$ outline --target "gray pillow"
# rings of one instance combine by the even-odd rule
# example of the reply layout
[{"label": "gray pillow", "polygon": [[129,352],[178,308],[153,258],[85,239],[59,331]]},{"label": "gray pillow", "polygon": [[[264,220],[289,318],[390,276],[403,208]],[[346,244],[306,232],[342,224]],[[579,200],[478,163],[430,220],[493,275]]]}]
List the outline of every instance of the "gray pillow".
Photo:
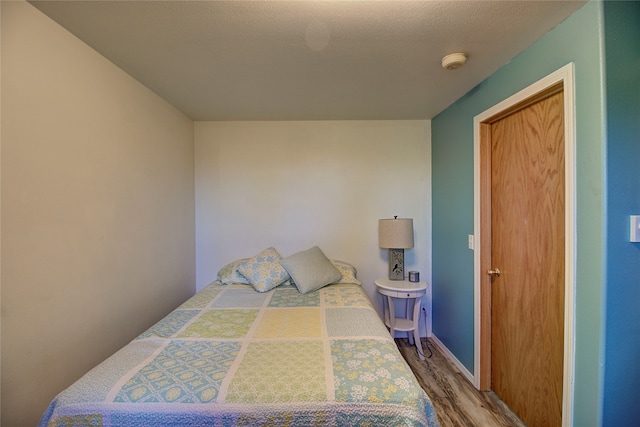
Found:
[{"label": "gray pillow", "polygon": [[315,246],[307,250],[302,251],[285,258],[280,259],[280,263],[287,271],[295,283],[300,293],[305,294],[321,288],[327,285],[338,281],[342,279],[342,275],[325,255],[319,247]]}]

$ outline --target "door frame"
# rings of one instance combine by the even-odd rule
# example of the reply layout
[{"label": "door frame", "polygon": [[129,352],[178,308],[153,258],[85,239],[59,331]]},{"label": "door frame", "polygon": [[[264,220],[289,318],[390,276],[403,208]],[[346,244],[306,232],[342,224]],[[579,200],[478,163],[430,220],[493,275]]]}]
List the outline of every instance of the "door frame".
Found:
[{"label": "door frame", "polygon": [[480,390],[489,389],[491,384],[490,310],[488,308],[489,289],[481,287],[481,280],[487,269],[481,262],[486,262],[487,256],[482,259],[482,252],[490,253],[490,239],[483,239],[481,233],[481,179],[487,179],[481,175],[481,162],[489,156],[481,150],[481,137],[488,128],[487,124],[502,116],[514,111],[519,107],[560,85],[564,92],[565,203],[565,271],[564,340],[562,426],[571,426],[573,421],[575,326],[575,278],[576,228],[575,212],[576,207],[575,172],[575,117],[574,64],[570,63],[474,117],[474,351],[474,365],[473,382],[475,387]]}]

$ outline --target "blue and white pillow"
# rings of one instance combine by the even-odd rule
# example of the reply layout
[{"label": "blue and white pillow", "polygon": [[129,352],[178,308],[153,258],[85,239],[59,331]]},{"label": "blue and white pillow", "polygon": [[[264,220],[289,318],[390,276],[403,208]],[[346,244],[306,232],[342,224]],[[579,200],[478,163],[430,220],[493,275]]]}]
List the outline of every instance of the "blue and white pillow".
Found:
[{"label": "blue and white pillow", "polygon": [[350,264],[343,261],[335,260],[332,259],[331,262],[342,275],[340,281],[334,283],[345,284],[351,284],[362,285],[361,281],[357,280],[357,273],[355,267]]},{"label": "blue and white pillow", "polygon": [[239,274],[238,267],[242,262],[248,261],[248,257],[243,259],[236,260],[227,264],[220,269],[217,274],[217,278],[221,283],[225,285],[234,283],[249,284],[251,283],[240,273]]},{"label": "blue and white pillow", "polygon": [[288,273],[280,263],[281,256],[272,246],[262,251],[253,257],[241,262],[238,266],[238,271],[246,278],[256,291],[261,292],[266,292],[280,285],[291,278]]}]

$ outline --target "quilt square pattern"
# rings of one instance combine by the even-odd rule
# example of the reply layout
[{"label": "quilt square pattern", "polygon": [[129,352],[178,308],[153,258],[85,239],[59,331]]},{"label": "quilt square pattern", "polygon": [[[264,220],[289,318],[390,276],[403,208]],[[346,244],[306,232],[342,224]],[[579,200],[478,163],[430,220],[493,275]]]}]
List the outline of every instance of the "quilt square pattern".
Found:
[{"label": "quilt square pattern", "polygon": [[193,321],[183,332],[179,334],[179,337],[216,338],[237,338],[244,337],[255,320],[259,311],[256,309],[221,309],[215,310],[205,311],[202,315]]},{"label": "quilt square pattern", "polygon": [[355,307],[371,307],[371,303],[360,287],[356,285],[337,285],[324,288],[321,290],[326,306]]},{"label": "quilt square pattern", "polygon": [[364,336],[390,337],[389,333],[385,326],[381,323],[377,313],[370,309],[366,308],[326,308],[326,314],[327,333],[331,337]]},{"label": "quilt square pattern", "polygon": [[321,313],[320,309],[314,308],[285,308],[281,309],[271,309],[265,310],[254,334],[254,338],[317,338],[321,337]]},{"label": "quilt square pattern", "polygon": [[269,307],[316,307],[320,305],[320,296],[319,292],[313,292],[305,294],[301,294],[296,288],[289,287],[287,288],[274,289],[271,299],[269,303]]},{"label": "quilt square pattern", "polygon": [[399,354],[393,351],[394,344],[387,341],[371,340],[334,340],[330,343],[334,374],[335,396],[337,401],[348,402],[362,402],[379,403],[389,401],[401,402],[406,405],[414,405],[420,393],[416,381],[412,379],[413,374]]},{"label": "quilt square pattern", "polygon": [[258,403],[326,401],[327,397],[327,386],[325,377],[325,362],[322,342],[316,341],[302,342],[256,342],[250,344],[244,357],[230,384],[226,398],[226,402]]},{"label": "quilt square pattern", "polygon": [[114,402],[163,402],[204,403],[214,401],[218,395],[221,383],[233,361],[236,357],[240,348],[239,344],[234,342],[176,341],[171,343],[166,347],[151,361],[130,378],[115,397]]},{"label": "quilt square pattern", "polygon": [[219,294],[220,294],[221,290],[213,285],[209,285],[192,297],[190,298],[179,307],[179,309],[204,308]]},{"label": "quilt square pattern", "polygon": [[232,308],[255,307],[261,307],[264,303],[268,295],[263,293],[259,293],[249,287],[245,287],[241,288],[234,288],[224,289],[223,295],[212,304],[212,308]]},{"label": "quilt square pattern", "polygon": [[177,310],[173,312],[139,336],[138,339],[147,338],[154,336],[166,338],[170,337],[177,333],[181,329],[193,318],[201,311],[198,310]]},{"label": "quilt square pattern", "polygon": [[[289,412],[284,411],[274,415],[267,414],[259,416],[254,414],[241,416],[236,420],[232,420],[224,426],[263,426],[267,427],[294,426],[306,426],[323,427],[333,425],[333,417],[330,417],[328,413],[320,411],[310,411],[302,413],[293,411]],[[338,424],[346,426],[355,424]],[[363,426],[365,424],[358,424]],[[369,424],[372,426],[375,424]]]}]

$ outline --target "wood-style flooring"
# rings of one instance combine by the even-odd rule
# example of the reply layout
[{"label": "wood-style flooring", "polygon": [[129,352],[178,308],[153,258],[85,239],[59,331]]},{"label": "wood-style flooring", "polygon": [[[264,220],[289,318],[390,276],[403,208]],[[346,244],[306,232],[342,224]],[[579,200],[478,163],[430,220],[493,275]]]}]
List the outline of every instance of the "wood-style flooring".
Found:
[{"label": "wood-style flooring", "polygon": [[429,356],[429,349],[433,355],[424,361],[419,360],[415,346],[409,344],[408,338],[397,338],[396,343],[401,353],[410,366],[422,387],[430,398],[435,408],[441,427],[527,427],[524,423],[502,402],[496,394],[490,391],[478,391],[448,359],[430,339],[422,339],[425,356]]}]

